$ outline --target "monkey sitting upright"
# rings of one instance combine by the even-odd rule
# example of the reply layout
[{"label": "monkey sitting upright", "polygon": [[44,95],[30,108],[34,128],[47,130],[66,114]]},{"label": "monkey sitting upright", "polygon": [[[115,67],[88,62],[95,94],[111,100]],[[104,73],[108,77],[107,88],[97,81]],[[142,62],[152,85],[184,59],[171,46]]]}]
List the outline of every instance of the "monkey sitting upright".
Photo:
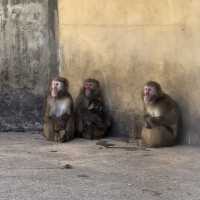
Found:
[{"label": "monkey sitting upright", "polygon": [[178,112],[177,105],[174,100],[170,99],[172,98],[163,92],[160,85],[154,81],[150,81],[145,84],[145,85],[143,89],[142,96],[144,107],[145,114],[144,115],[144,126],[142,132],[142,140],[145,145],[152,147],[157,147],[170,146],[175,144],[177,136],[178,120],[179,117]]},{"label": "monkey sitting upright", "polygon": [[88,139],[97,139],[101,138],[105,136],[109,127],[111,123],[105,110],[105,107],[101,92],[100,85],[99,81],[98,81],[94,79],[88,79],[84,81],[83,86],[78,97],[77,96],[76,105],[76,126],[77,132],[79,137],[82,137]]},{"label": "monkey sitting upright", "polygon": [[51,81],[49,94],[47,98],[46,105],[46,109],[45,111],[43,133],[46,138],[51,141],[61,142],[65,142],[70,140],[74,138],[74,134],[75,128],[73,112],[73,101],[71,96],[69,92],[68,91],[68,83],[67,79],[60,77],[56,77],[58,78],[55,78]]}]

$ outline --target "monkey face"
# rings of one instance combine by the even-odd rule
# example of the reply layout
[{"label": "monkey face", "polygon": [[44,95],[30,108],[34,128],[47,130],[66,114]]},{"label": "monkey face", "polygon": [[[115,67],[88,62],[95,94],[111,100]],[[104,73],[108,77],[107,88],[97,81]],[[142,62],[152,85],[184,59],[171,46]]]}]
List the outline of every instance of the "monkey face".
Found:
[{"label": "monkey face", "polygon": [[94,92],[96,87],[95,85],[96,84],[92,82],[88,82],[88,81],[84,83],[84,93],[86,97],[88,97],[92,96],[93,92]]},{"label": "monkey face", "polygon": [[157,91],[155,87],[146,85],[144,88],[144,92],[143,90],[144,94],[144,101],[145,103],[149,103],[153,101],[154,101],[157,96]]},{"label": "monkey face", "polygon": [[60,81],[56,80],[53,80],[51,84],[51,96],[53,97],[57,97],[60,91],[62,91],[64,87],[64,83]]}]

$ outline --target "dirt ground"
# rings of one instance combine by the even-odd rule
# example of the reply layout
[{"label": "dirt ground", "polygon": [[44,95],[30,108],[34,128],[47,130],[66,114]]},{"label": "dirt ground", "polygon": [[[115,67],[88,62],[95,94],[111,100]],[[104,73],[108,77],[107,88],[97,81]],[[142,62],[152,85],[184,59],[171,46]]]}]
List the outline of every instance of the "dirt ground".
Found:
[{"label": "dirt ground", "polygon": [[0,200],[155,200],[200,200],[200,148],[188,146],[178,146],[169,148],[153,149],[140,148],[134,143],[128,143],[115,138],[109,138],[98,141],[91,141],[80,139],[76,139],[68,143],[63,144],[59,144],[48,142],[38,133],[0,133]]}]

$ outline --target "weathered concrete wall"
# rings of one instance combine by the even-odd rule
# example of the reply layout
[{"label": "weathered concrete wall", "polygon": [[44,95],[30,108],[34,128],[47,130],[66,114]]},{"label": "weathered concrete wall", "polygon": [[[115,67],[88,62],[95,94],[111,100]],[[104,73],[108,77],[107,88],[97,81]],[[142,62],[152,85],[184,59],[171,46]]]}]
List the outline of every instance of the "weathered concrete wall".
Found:
[{"label": "weathered concrete wall", "polygon": [[200,25],[199,21],[200,15],[200,0],[194,0],[116,0],[59,0],[60,41],[61,69],[61,73],[68,78],[71,84],[71,91],[75,97],[77,94],[82,80],[90,76],[100,79],[103,85],[108,103],[114,117],[115,123],[114,133],[125,135],[132,132],[134,128],[134,122],[141,113],[142,107],[140,96],[140,91],[144,83],[148,80],[154,80],[160,82],[163,87],[180,105],[183,114],[184,130],[182,133],[182,141],[191,144],[200,144],[200,122],[199,124],[200,114],[199,106],[200,104],[200,81],[199,77],[200,71]]},{"label": "weathered concrete wall", "polygon": [[57,13],[57,4],[56,0],[1,0],[0,3],[0,130],[36,130],[41,128],[43,100],[44,95],[46,92],[48,81],[52,74],[56,73],[58,64],[57,63],[57,45],[55,31],[54,32]]}]

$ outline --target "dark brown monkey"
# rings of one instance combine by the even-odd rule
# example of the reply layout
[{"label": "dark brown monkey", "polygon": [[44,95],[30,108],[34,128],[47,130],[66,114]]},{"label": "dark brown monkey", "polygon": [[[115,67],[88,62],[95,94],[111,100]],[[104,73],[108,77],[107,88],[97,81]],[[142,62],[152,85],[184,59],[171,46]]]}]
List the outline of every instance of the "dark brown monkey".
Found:
[{"label": "dark brown monkey", "polygon": [[103,137],[106,135],[107,131],[111,124],[111,122],[106,112],[104,103],[101,90],[99,81],[98,81],[94,79],[88,79],[84,81],[83,86],[81,90],[79,95],[76,100],[76,125],[78,136],[81,137],[88,139],[98,139]]},{"label": "dark brown monkey", "polygon": [[142,132],[142,139],[143,143],[151,147],[155,147],[170,146],[175,144],[177,136],[178,120],[179,116],[178,112],[177,105],[173,99],[162,91],[161,87],[158,83],[153,81],[150,81],[145,84],[142,94],[142,98],[144,103],[144,126]]},{"label": "dark brown monkey", "polygon": [[45,137],[49,140],[52,141],[61,142],[65,142],[70,140],[74,138],[75,125],[74,121],[73,106],[73,101],[71,96],[69,92],[68,91],[68,82],[65,78],[59,77],[52,79],[50,86],[49,93],[49,94],[47,98],[46,105],[46,107],[44,119],[44,128],[43,132]]}]

